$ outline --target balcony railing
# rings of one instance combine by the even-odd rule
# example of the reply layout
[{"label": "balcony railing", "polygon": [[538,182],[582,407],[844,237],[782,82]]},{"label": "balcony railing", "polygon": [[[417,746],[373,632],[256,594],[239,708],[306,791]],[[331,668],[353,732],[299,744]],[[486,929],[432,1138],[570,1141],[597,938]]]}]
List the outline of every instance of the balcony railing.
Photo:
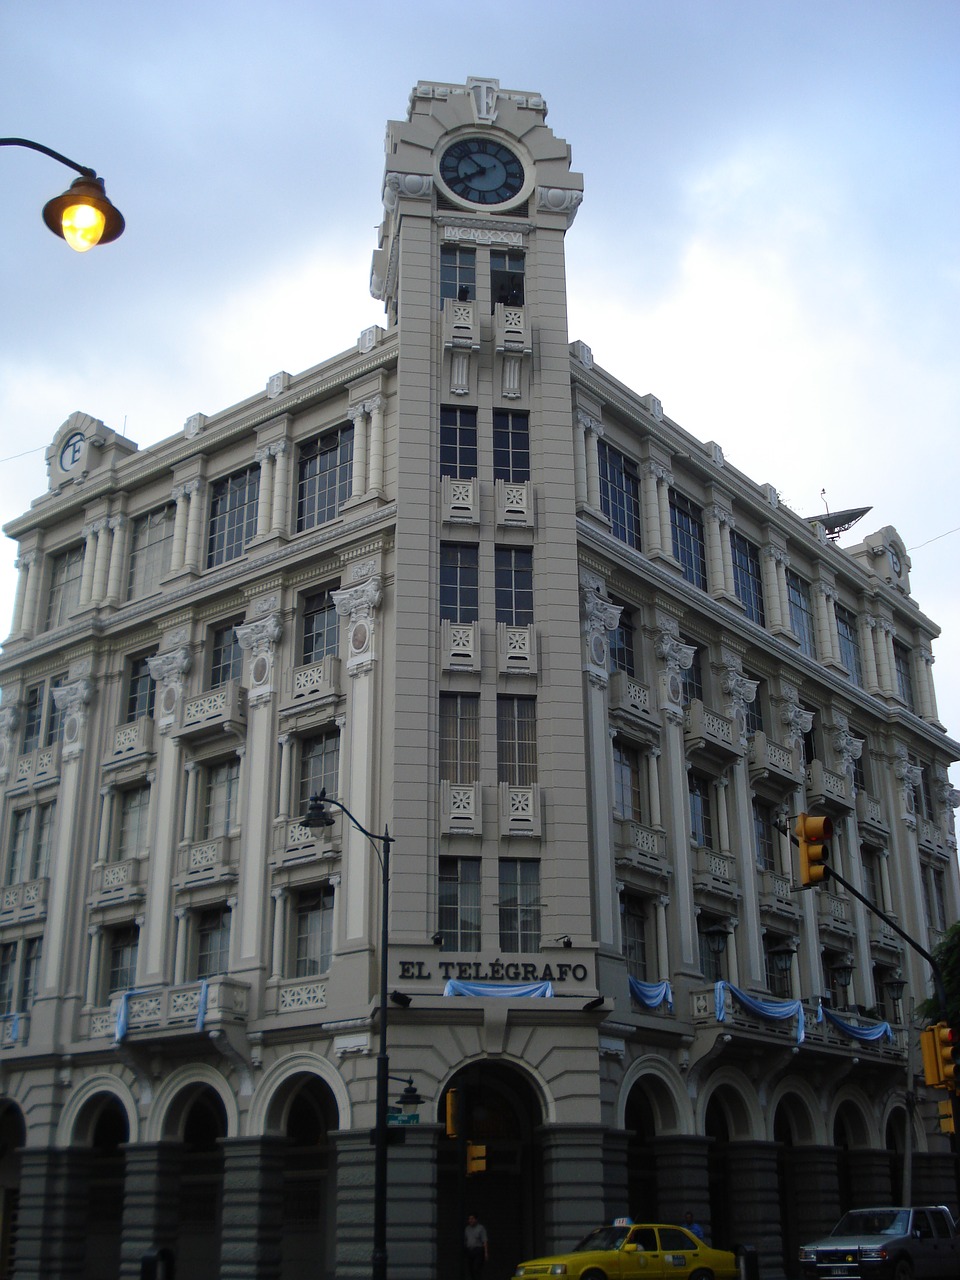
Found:
[{"label": "balcony railing", "polygon": [[284,691],[283,708],[287,709],[305,706],[314,706],[326,700],[336,700],[341,695],[340,672],[340,658],[333,654],[328,654],[318,662],[298,666],[291,671],[289,689]]},{"label": "balcony railing", "polygon": [[537,674],[537,656],[536,633],[533,625],[512,626],[500,621],[497,625],[498,673],[503,674]]},{"label": "balcony railing", "polygon": [[707,707],[698,699],[694,699],[687,707],[684,714],[684,738],[687,751],[698,751],[724,762],[742,756],[742,750],[733,720]]},{"label": "balcony railing", "polygon": [[237,879],[237,853],[238,837],[221,836],[183,845],[178,850],[178,878],[180,886],[226,879]]},{"label": "balcony railing", "polygon": [[495,482],[496,522],[499,527],[517,527],[534,528],[533,488],[530,481],[508,481],[498,478]]},{"label": "balcony railing", "polygon": [[[249,1006],[249,985],[223,975],[176,986],[161,986],[111,995],[109,1010],[94,1010],[89,1017],[89,1034],[94,1037],[116,1037],[118,1028],[125,1021],[125,1034],[132,1037],[147,1038],[144,1033],[160,1034],[215,1030],[228,1025],[246,1025]],[[125,1017],[121,1019],[121,1006],[125,1004]]]},{"label": "balcony railing", "polygon": [[650,872],[658,876],[666,873],[665,834],[646,827],[631,819],[615,819],[615,860],[618,866],[630,867],[638,871]]},{"label": "balcony railing", "polygon": [[100,905],[142,896],[145,888],[140,882],[145,864],[140,858],[134,857],[115,862],[95,864],[91,876],[91,896]]},{"label": "balcony railing", "polygon": [[801,776],[798,753],[778,743],[769,740],[764,733],[757,731],[750,739],[748,756],[749,770],[752,781],[770,777],[779,783],[796,787],[801,783]]},{"label": "balcony railing", "polygon": [[231,681],[221,687],[186,701],[183,705],[177,735],[181,737],[196,737],[219,733],[223,731],[242,732],[246,725],[246,693],[238,681]]},{"label": "balcony railing", "polygon": [[441,830],[444,834],[480,835],[482,826],[481,788],[479,783],[455,783],[444,780],[440,784]]},{"label": "balcony railing", "polygon": [[40,919],[46,917],[49,882],[47,877],[33,880],[3,887],[0,891],[0,924],[13,924]]},{"label": "balcony railing", "polygon": [[133,721],[116,726],[114,733],[113,753],[111,758],[112,762],[148,755],[153,752],[154,730],[155,723],[152,716],[143,716]]},{"label": "balcony railing", "polygon": [[810,762],[806,776],[807,798],[810,804],[835,808],[839,805],[849,809],[853,804],[850,787],[846,776],[826,769],[821,761],[815,759]]},{"label": "balcony railing", "polygon": [[33,787],[56,781],[59,776],[61,760],[61,744],[59,740],[46,747],[41,747],[18,757],[11,786],[26,784]]},{"label": "balcony railing", "polygon": [[478,623],[456,623],[443,618],[441,622],[441,664],[444,670],[475,671],[480,670],[480,633]]},{"label": "balcony railing", "polygon": [[461,479],[443,475],[441,479],[441,493],[442,521],[449,523],[460,523],[475,524],[479,522],[480,515],[479,504],[479,484],[476,477]]},{"label": "balcony railing", "polygon": [[499,782],[498,787],[500,823],[499,821],[500,836],[539,836],[541,832],[540,807],[540,790],[539,785],[517,786],[504,782]]},{"label": "balcony railing", "polygon": [[331,857],[339,849],[342,825],[339,811],[335,811],[333,827],[311,828],[304,826],[300,819],[276,819],[274,826],[271,865],[274,869],[289,863],[299,863],[307,860]]}]

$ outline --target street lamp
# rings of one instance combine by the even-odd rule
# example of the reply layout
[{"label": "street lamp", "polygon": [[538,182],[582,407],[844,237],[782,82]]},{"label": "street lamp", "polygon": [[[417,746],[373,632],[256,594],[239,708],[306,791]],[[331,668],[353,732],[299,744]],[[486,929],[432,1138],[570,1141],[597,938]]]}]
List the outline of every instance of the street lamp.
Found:
[{"label": "street lamp", "polygon": [[62,238],[77,252],[84,252],[98,244],[106,244],[118,238],[124,230],[125,222],[122,215],[106,196],[103,181],[94,170],[80,165],[59,153],[41,144],[20,138],[0,138],[0,146],[17,146],[37,151],[50,157],[81,174],[63,194],[47,202],[42,211],[43,220],[50,230]]},{"label": "street lamp", "polygon": [[[339,809],[360,833],[372,842],[378,854],[382,875],[379,1001],[379,1044],[376,1065],[376,1083],[374,1145],[374,1211],[371,1280],[386,1280],[387,1272],[387,1164],[389,1062],[387,1053],[388,983],[388,906],[390,849],[393,841],[386,826],[382,835],[369,832],[341,801],[326,796],[325,788],[318,793],[311,796],[301,824],[310,829],[332,826],[335,820],[325,806],[332,805]],[[412,1079],[408,1079],[404,1095],[411,1101]]]}]

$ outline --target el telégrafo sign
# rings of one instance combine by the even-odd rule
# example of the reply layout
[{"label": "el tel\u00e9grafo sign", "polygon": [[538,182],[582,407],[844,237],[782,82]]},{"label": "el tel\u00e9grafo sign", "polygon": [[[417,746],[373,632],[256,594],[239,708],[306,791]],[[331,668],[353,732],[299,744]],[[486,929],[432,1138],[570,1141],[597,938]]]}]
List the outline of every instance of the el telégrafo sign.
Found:
[{"label": "el tel\u00e9grafo sign", "polygon": [[446,961],[400,960],[399,965],[399,980],[495,982],[499,981],[525,983],[541,982],[562,983],[569,982],[582,983],[588,980],[588,969],[583,963],[543,963],[504,961],[498,958],[492,960],[460,961]]}]

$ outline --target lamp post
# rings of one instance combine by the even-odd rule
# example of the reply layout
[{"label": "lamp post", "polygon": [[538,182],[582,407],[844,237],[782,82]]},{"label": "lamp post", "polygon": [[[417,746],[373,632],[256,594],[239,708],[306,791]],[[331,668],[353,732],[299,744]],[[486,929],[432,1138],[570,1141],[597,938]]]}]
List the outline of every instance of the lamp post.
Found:
[{"label": "lamp post", "polygon": [[80,165],[59,153],[41,144],[22,138],[0,138],[0,147],[15,146],[37,151],[76,171],[80,175],[63,194],[47,202],[42,211],[43,220],[51,231],[62,238],[77,252],[84,252],[98,244],[106,244],[118,238],[124,230],[125,222],[122,215],[106,196],[104,184],[93,169]]},{"label": "lamp post", "polygon": [[[388,905],[390,850],[393,841],[386,826],[382,835],[372,833],[339,801],[326,795],[325,788],[311,797],[302,824],[309,829],[334,825],[334,818],[325,807],[330,804],[341,810],[359,832],[372,842],[377,851],[382,873],[379,1002],[379,1043],[376,1064],[376,1082],[374,1144],[374,1212],[371,1280],[386,1280],[387,1272],[386,1230],[387,1226],[387,1164],[389,1062],[387,1053],[388,985]],[[412,1089],[412,1079],[407,1086]]]}]

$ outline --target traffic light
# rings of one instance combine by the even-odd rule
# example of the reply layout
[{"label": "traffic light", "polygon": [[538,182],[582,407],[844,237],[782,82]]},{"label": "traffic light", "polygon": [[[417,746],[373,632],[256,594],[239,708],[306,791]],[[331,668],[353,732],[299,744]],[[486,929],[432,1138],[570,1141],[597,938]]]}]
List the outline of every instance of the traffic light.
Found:
[{"label": "traffic light", "polygon": [[945,1134],[955,1134],[954,1109],[954,1103],[952,1099],[946,1099],[938,1104],[940,1131]]},{"label": "traffic light", "polygon": [[466,1155],[466,1175],[471,1176],[486,1171],[486,1145],[468,1141]]},{"label": "traffic light", "polygon": [[801,812],[797,819],[795,830],[799,851],[800,884],[804,887],[818,884],[829,877],[829,868],[825,865],[828,855],[827,841],[832,837],[833,831],[832,821],[829,817],[809,815]]},{"label": "traffic light", "polygon": [[458,1117],[458,1091],[454,1087],[447,1091],[445,1103],[445,1124],[446,1136],[450,1138],[457,1138],[459,1134]]},{"label": "traffic light", "polygon": [[960,1033],[952,1029],[943,1021],[925,1028],[921,1032],[921,1045],[925,1083],[929,1086],[939,1088],[955,1089],[958,1081],[957,1068],[960,1063]]},{"label": "traffic light", "polygon": [[943,1083],[938,1050],[938,1033],[940,1024],[936,1024],[922,1029],[920,1035],[921,1052],[923,1065],[924,1082],[929,1087],[942,1087]]}]

